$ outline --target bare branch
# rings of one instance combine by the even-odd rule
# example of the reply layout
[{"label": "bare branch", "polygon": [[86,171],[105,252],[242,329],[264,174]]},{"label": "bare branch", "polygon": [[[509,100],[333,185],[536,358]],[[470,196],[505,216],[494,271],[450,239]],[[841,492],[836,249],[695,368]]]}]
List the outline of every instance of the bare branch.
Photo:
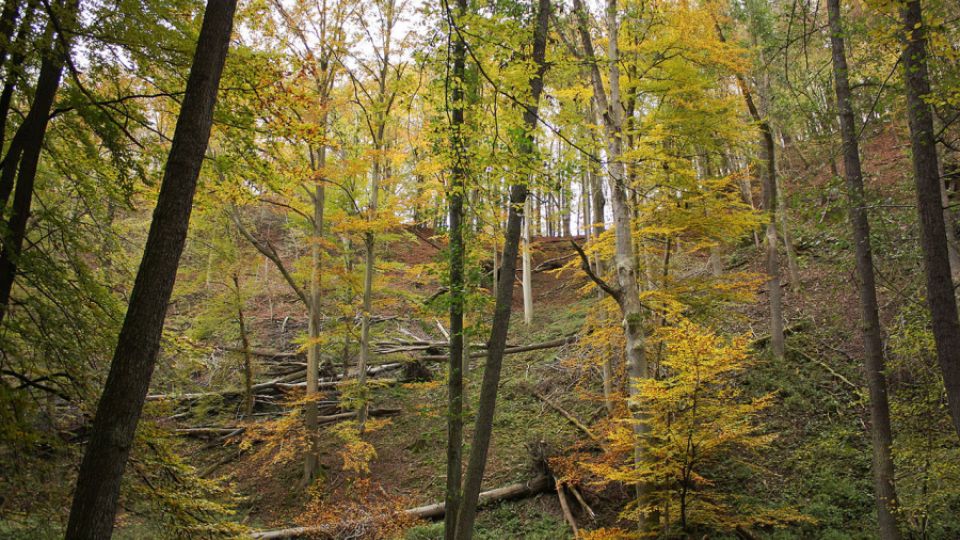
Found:
[{"label": "bare branch", "polygon": [[610,285],[604,280],[594,273],[590,266],[589,259],[581,247],[575,241],[571,240],[571,244],[577,252],[581,259],[581,268],[594,283],[619,303],[622,301],[622,290],[618,287],[614,287]]}]

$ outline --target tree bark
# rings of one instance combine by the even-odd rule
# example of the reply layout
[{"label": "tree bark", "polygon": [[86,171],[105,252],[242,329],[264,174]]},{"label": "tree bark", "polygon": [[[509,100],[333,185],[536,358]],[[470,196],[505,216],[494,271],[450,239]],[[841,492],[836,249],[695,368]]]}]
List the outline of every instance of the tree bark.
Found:
[{"label": "tree bark", "polygon": [[[620,92],[617,4],[616,0],[608,0],[606,6],[606,16],[608,48],[607,52],[609,97],[606,92],[589,33],[587,14],[581,0],[574,0],[574,9],[578,18],[578,30],[585,53],[591,64],[591,77],[594,89],[594,97],[604,121],[610,190],[614,221],[615,247],[614,261],[618,285],[615,297],[620,307],[625,340],[625,356],[627,364],[627,374],[630,379],[649,377],[646,355],[644,325],[637,273],[637,261],[632,234],[632,212],[629,204],[627,171],[622,158],[622,149],[624,113]],[[639,463],[643,458],[640,442],[646,434],[647,428],[642,414],[635,411],[633,416],[636,441],[634,461]],[[631,398],[637,399],[635,384],[628,385]],[[645,520],[641,518],[637,527],[642,530],[646,528]],[[644,486],[638,486],[638,498],[643,496]]]},{"label": "tree bark", "polygon": [[[7,222],[0,257],[0,325],[8,309],[12,288],[17,272],[18,259],[21,255],[31,210],[36,174],[52,107],[60,83],[70,41],[66,35],[59,36],[52,20],[48,25],[45,34],[50,39],[50,47],[42,61],[32,104],[26,117],[17,132],[5,158],[0,176],[0,185],[7,186],[5,196],[13,186],[13,177],[17,178],[14,190],[10,216]],[[75,15],[78,6],[75,0],[66,6],[64,13],[71,20]],[[70,20],[61,20],[60,24],[70,24]]]},{"label": "tree bark", "polygon": [[927,298],[932,320],[932,331],[936,345],[937,355],[944,381],[949,409],[955,428],[960,436],[960,325],[950,266],[941,195],[940,178],[931,107],[924,99],[930,92],[927,62],[926,28],[922,20],[922,8],[920,0],[907,0],[902,9],[904,32],[902,57],[915,182],[916,186],[922,246],[924,255]]},{"label": "tree bark", "polygon": [[244,380],[244,416],[251,416],[254,406],[253,381],[252,357],[243,308],[243,300],[241,292],[239,275],[234,272],[233,279],[237,314],[241,340],[241,351],[243,356]]},{"label": "tree bark", "polygon": [[208,143],[219,84],[231,36],[236,0],[210,0],[206,7],[194,57],[143,256],[137,275],[104,390],[99,402],[89,441],[81,465],[66,534],[68,540],[103,540],[111,537],[120,489],[120,482],[131,447],[155,363],[168,304],[186,237],[197,180]]},{"label": "tree bark", "polygon": [[[447,449],[445,508],[450,510],[444,516],[444,539],[451,540],[455,539],[458,513],[460,508],[463,452],[463,429],[464,307],[465,303],[464,280],[464,268],[465,250],[463,232],[463,197],[467,186],[466,153],[466,142],[464,138],[464,115],[466,56],[466,43],[459,26],[467,14],[467,0],[456,0],[456,16],[447,8],[449,31],[456,34],[453,49],[451,130],[455,154],[451,175],[451,184],[449,194],[450,244],[450,305],[449,309],[450,343],[448,362],[448,394]],[[496,248],[494,242],[494,279],[496,284]]]},{"label": "tree bark", "polygon": [[[308,350],[308,355],[306,379],[307,383],[306,398],[311,398],[318,393],[320,358],[321,298],[322,262],[320,244],[323,234],[325,195],[325,185],[322,179],[316,183],[313,195],[313,236],[311,246],[311,269],[308,331],[310,344]],[[319,448],[317,416],[316,408],[307,404],[304,420],[310,446],[304,459],[304,484],[309,485],[314,479],[319,462]],[[314,170],[323,171],[326,161],[326,146],[321,146],[318,151]],[[323,130],[326,134],[326,113],[323,113],[321,121]]]},{"label": "tree bark", "polygon": [[[469,461],[465,475],[461,505],[458,517],[455,537],[459,540],[468,540],[472,538],[482,480],[491,438],[500,375],[511,314],[513,289],[512,278],[515,274],[521,228],[528,188],[524,182],[511,185],[505,246],[503,252],[503,280],[498,287],[484,373],[481,388]],[[538,0],[536,24],[534,32],[532,59],[538,70],[530,80],[530,103],[524,106],[523,120],[525,133],[521,136],[519,152],[531,159],[536,152],[534,134],[538,119],[538,105],[543,86],[543,78],[546,68],[545,59],[551,0]]]},{"label": "tree bark", "polygon": [[892,432],[884,366],[885,362],[870,238],[870,229],[866,207],[858,139],[856,129],[841,20],[840,0],[827,0],[831,37],[833,71],[840,123],[850,220],[855,244],[862,322],[862,329],[865,345],[865,368],[870,400],[874,484],[879,530],[881,540],[898,540],[901,536],[897,526],[896,515],[897,499],[894,482],[894,466],[891,454]]},{"label": "tree bark", "polygon": [[522,257],[522,291],[524,311],[524,323],[529,326],[533,321],[532,271],[531,264],[531,248],[529,218],[531,207],[530,200],[526,199],[525,206],[523,225],[521,257]]}]

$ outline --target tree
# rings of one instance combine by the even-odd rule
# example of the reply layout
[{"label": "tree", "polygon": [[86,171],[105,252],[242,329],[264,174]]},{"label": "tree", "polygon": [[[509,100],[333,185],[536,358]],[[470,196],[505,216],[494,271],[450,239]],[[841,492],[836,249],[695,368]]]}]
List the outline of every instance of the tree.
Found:
[{"label": "tree", "polygon": [[[388,152],[387,130],[391,114],[399,93],[398,84],[402,78],[406,63],[398,61],[395,41],[397,26],[406,4],[395,0],[380,0],[373,3],[381,27],[374,30],[380,43],[371,43],[375,57],[371,64],[361,60],[362,71],[367,75],[359,75],[347,70],[353,85],[354,101],[360,109],[362,118],[370,139],[370,168],[365,215],[363,296],[361,314],[360,356],[358,366],[358,382],[364,395],[358,416],[358,422],[362,433],[368,409],[365,392],[366,387],[367,367],[370,361],[370,342],[372,303],[376,257],[376,233],[384,224],[379,212],[381,191],[392,174]],[[361,10],[359,23],[371,32],[363,15],[368,12]],[[372,82],[373,88],[368,87]]]},{"label": "tree", "polygon": [[184,245],[197,181],[209,138],[220,79],[229,46],[236,4],[236,0],[211,0],[206,8],[186,89],[149,234],[107,380],[100,400],[76,485],[66,536],[70,540],[88,538],[106,539],[112,535],[122,476],[154,368],[168,303],[175,281],[177,268]]},{"label": "tree", "polygon": [[[752,364],[744,339],[728,341],[689,321],[681,320],[660,330],[653,338],[666,344],[663,366],[670,375],[661,378],[640,380],[638,394],[630,398],[634,406],[644,411],[644,455],[641,460],[625,459],[628,464],[619,466],[599,465],[593,467],[603,478],[648,486],[657,503],[641,502],[629,505],[621,516],[633,520],[644,520],[643,515],[659,511],[650,504],[664,505],[662,534],[671,537],[679,533],[690,537],[702,530],[741,531],[754,525],[780,525],[800,517],[789,509],[762,506],[746,501],[740,493],[715,480],[725,463],[756,454],[769,445],[775,436],[764,432],[759,415],[771,406],[772,394],[750,399],[742,397],[734,381]],[[610,436],[613,445],[621,454],[630,456],[635,443],[631,429],[619,429]]]},{"label": "tree", "polygon": [[[463,453],[463,397],[465,280],[464,275],[465,248],[464,241],[464,208],[463,201],[468,179],[464,118],[466,73],[466,41],[460,29],[464,23],[468,8],[466,0],[457,0],[455,15],[446,4],[446,14],[449,36],[454,42],[452,54],[452,80],[449,84],[452,107],[450,118],[451,141],[454,149],[453,162],[451,168],[451,184],[448,191],[449,219],[449,253],[450,263],[449,278],[450,300],[449,317],[450,339],[448,370],[447,453],[444,528],[444,540],[454,540],[457,529],[457,520],[460,509]],[[494,260],[494,275],[498,272]]]},{"label": "tree", "polygon": [[937,354],[946,390],[948,405],[955,429],[960,436],[960,323],[950,265],[941,194],[941,183],[932,113],[926,100],[931,91],[927,63],[927,33],[920,0],[907,0],[902,8],[903,40],[901,62],[903,68],[912,153],[913,170],[920,224],[927,292],[926,297],[932,320],[932,330],[936,344]]},{"label": "tree", "polygon": [[[512,278],[515,274],[521,230],[527,193],[526,182],[519,181],[512,184],[510,190],[507,226],[501,269],[503,280],[498,287],[478,407],[469,460],[464,477],[461,505],[457,520],[455,537],[459,540],[468,540],[472,538],[479,496],[491,438],[500,375],[509,326],[513,293]],[[550,0],[538,0],[531,57],[535,72],[529,79],[529,102],[521,104],[523,111],[523,132],[517,135],[518,152],[528,162],[532,161],[536,151],[534,133],[538,121],[539,101],[543,88],[543,78],[546,68],[547,33],[551,7]]]},{"label": "tree", "polygon": [[865,367],[870,398],[870,408],[873,451],[873,470],[880,537],[885,540],[900,539],[896,518],[897,499],[894,484],[894,466],[891,454],[893,441],[884,365],[885,361],[874,271],[874,267],[859,150],[850,86],[839,0],[828,0],[828,15],[831,32],[832,62],[843,146],[844,172],[846,179],[850,221],[855,245],[863,334],[865,345]]},{"label": "tree", "polygon": [[70,28],[78,8],[78,0],[71,0],[57,3],[44,32],[45,52],[38,77],[33,102],[27,115],[14,136],[0,168],[0,185],[4,193],[0,202],[0,215],[5,208],[7,196],[16,176],[16,187],[14,191],[10,215],[0,252],[0,324],[8,309],[12,287],[16,277],[18,260],[22,252],[28,220],[30,216],[37,170],[51,111],[69,53],[70,38],[64,28]]},{"label": "tree", "polygon": [[[763,188],[763,209],[767,215],[766,234],[766,270],[768,278],[768,289],[770,316],[771,348],[776,357],[783,358],[785,350],[785,345],[780,266],[778,251],[777,215],[778,193],[776,150],[773,130],[768,119],[763,116],[757,106],[747,82],[741,74],[737,74],[737,82],[750,116],[758,126],[760,132],[761,164],[760,176]],[[721,41],[725,41],[721,28],[717,23],[717,31]]]},{"label": "tree", "polygon": [[[608,0],[606,6],[607,53],[609,96],[605,87],[589,32],[588,13],[580,0],[574,0],[574,7],[580,41],[586,58],[590,63],[590,75],[594,90],[594,99],[603,119],[607,159],[607,168],[613,211],[615,243],[614,267],[617,280],[616,287],[598,283],[617,303],[620,308],[625,338],[625,353],[628,377],[632,380],[647,378],[649,374],[645,341],[643,309],[640,299],[640,289],[638,279],[638,262],[634,246],[632,216],[628,198],[629,181],[623,155],[624,129],[624,110],[620,86],[620,58],[618,38],[619,26],[617,0]],[[645,428],[644,422],[635,422],[639,441]],[[636,459],[641,459],[641,447],[636,446]],[[631,391],[636,387],[632,384],[628,384]],[[645,527],[642,521],[639,526]]]}]

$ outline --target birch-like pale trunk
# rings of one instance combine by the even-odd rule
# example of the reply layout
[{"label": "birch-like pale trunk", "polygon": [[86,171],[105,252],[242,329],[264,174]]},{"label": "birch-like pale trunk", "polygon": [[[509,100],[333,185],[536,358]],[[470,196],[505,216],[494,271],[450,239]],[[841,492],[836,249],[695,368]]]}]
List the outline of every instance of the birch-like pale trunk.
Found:
[{"label": "birch-like pale trunk", "polygon": [[523,224],[522,247],[522,290],[524,310],[524,323],[529,326],[533,321],[532,271],[531,264],[531,244],[529,218],[531,211],[531,202],[529,198],[525,201],[525,208]]},{"label": "birch-like pale trunk", "polygon": [[[632,379],[648,378],[643,311],[639,296],[636,255],[632,234],[632,210],[629,202],[626,167],[622,159],[624,109],[621,101],[618,39],[619,29],[617,0],[606,0],[607,55],[609,95],[605,88],[590,35],[587,13],[581,0],[574,0],[574,9],[578,18],[578,31],[584,51],[591,64],[591,78],[594,89],[594,97],[604,122],[608,174],[614,223],[615,245],[614,261],[619,293],[618,302],[620,306],[625,340],[625,353],[628,377]],[[634,454],[635,462],[643,461],[643,451],[641,441],[647,433],[647,427],[643,415],[634,410],[634,428],[637,441]],[[639,397],[636,393],[636,385],[628,384],[630,400],[634,405]],[[646,519],[641,513],[638,526],[642,530],[646,528]],[[638,486],[638,498],[644,498],[644,486]]]}]

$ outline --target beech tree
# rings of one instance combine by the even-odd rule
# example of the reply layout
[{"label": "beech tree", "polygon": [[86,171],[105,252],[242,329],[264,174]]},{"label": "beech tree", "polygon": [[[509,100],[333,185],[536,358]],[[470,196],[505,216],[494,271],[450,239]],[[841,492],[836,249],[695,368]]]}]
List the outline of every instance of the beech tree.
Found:
[{"label": "beech tree", "polygon": [[229,46],[236,4],[236,0],[211,0],[205,11],[192,66],[166,166],[161,189],[143,256],[106,383],[99,403],[75,489],[66,539],[108,538],[112,535],[121,479],[142,409],[158,352],[168,302],[174,285],[178,263],[185,242],[196,184],[209,138],[220,79]]},{"label": "beech tree", "polygon": [[884,373],[885,360],[874,272],[874,267],[859,148],[849,80],[849,75],[839,0],[828,0],[828,15],[831,32],[832,60],[843,148],[844,172],[846,178],[850,220],[855,245],[863,334],[865,345],[865,364],[870,401],[871,428],[873,435],[873,469],[880,538],[890,540],[900,538],[896,517],[897,498],[894,483],[895,478],[892,451],[893,438],[890,417],[886,377]]},{"label": "beech tree", "polygon": [[907,0],[902,7],[903,43],[901,62],[903,68],[912,154],[913,170],[920,223],[927,293],[926,297],[932,320],[932,330],[936,345],[937,355],[945,386],[950,413],[959,436],[960,434],[960,322],[950,264],[941,194],[942,190],[932,111],[925,98],[931,93],[927,63],[927,33],[920,0]]},{"label": "beech tree", "polygon": [[[498,287],[485,364],[469,460],[464,475],[461,504],[457,517],[455,537],[459,540],[469,540],[473,535],[479,495],[491,439],[500,375],[509,327],[513,293],[512,278],[515,274],[522,223],[524,217],[523,210],[528,193],[525,181],[519,178],[510,188],[508,214],[501,270],[504,280]],[[533,33],[531,59],[536,73],[529,79],[529,102],[519,104],[523,111],[523,132],[517,136],[518,153],[525,162],[520,165],[525,166],[533,160],[536,152],[534,133],[538,121],[539,103],[544,84],[543,79],[546,69],[547,31],[551,8],[550,0],[539,0],[536,9],[536,21]]]}]

